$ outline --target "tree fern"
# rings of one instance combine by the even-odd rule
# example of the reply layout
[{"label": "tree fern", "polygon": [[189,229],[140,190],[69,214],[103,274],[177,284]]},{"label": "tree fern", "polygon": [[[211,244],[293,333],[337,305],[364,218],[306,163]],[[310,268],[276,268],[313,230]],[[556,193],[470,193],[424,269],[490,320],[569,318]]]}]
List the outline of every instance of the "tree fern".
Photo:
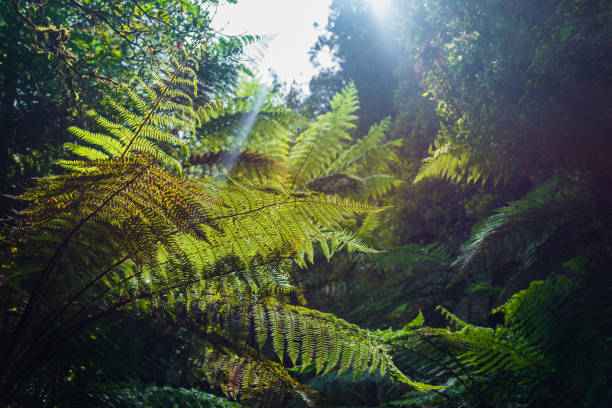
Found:
[{"label": "tree fern", "polygon": [[[199,334],[226,351],[217,366],[245,374],[229,375],[224,386],[228,395],[250,394],[269,399],[275,387],[272,377],[294,390],[301,388],[278,364],[260,357],[270,344],[282,364],[287,355],[293,364],[314,365],[317,372],[352,370],[355,375],[376,370],[424,391],[432,387],[412,380],[395,367],[385,345],[366,331],[332,316],[290,304],[291,296],[303,296],[293,284],[294,269],[314,260],[315,244],[325,245],[330,255],[344,245],[353,250],[369,250],[354,235],[341,230],[340,224],[356,215],[379,210],[346,198],[308,191],[295,193],[281,188],[264,187],[232,180],[185,179],[158,164],[175,164],[164,151],[164,144],[181,141],[183,128],[192,129],[192,108],[174,101],[187,95],[172,85],[192,85],[193,71],[182,63],[175,64],[175,73],[154,75],[165,87],[158,91],[137,80],[147,97],[126,90],[131,104],[141,114],[135,113],[117,102],[109,102],[123,120],[123,124],[109,121],[96,114],[95,118],[111,135],[73,130],[94,147],[73,147],[85,160],[62,163],[74,172],[44,179],[21,197],[30,205],[16,217],[13,250],[3,269],[12,286],[26,289],[9,293],[8,306],[16,314],[2,330],[2,401],[8,401],[30,373],[69,338],[98,319],[128,307],[155,314],[184,309],[186,326],[206,319]],[[244,381],[249,372],[261,373],[263,383]],[[176,135],[157,129],[157,125],[170,128]],[[248,352],[257,345],[262,352]]]},{"label": "tree fern", "polygon": [[370,175],[374,173],[390,173],[390,164],[397,161],[398,157],[392,147],[396,147],[401,146],[401,140],[396,140],[389,142],[385,142],[386,134],[388,131],[391,121],[389,117],[379,123],[372,125],[367,135],[357,141],[349,148],[343,151],[329,167],[327,171],[330,173],[335,172],[346,172],[363,176]]},{"label": "tree fern", "polygon": [[[435,150],[430,147],[429,152],[429,156],[422,160],[422,164],[414,180],[415,183],[428,178],[438,178],[456,182],[464,181],[468,183],[481,181],[484,184],[490,176],[485,171],[486,166],[484,166],[475,159],[474,154],[471,150],[458,147],[449,142],[441,144],[437,138],[434,143]],[[500,180],[496,179],[495,184]]]},{"label": "tree fern", "polygon": [[[249,81],[245,79],[241,83],[240,88],[235,96],[219,100],[202,108],[197,114],[204,124],[198,131],[200,139],[194,150],[195,153],[204,154],[225,152],[226,159],[217,163],[227,167],[230,172],[241,154],[257,154],[270,160],[278,161],[288,154],[290,139],[290,128],[297,120],[297,115],[280,105],[277,96],[269,92],[267,87],[253,80]],[[260,171],[267,176],[273,176],[273,172],[266,172],[263,166]]]}]

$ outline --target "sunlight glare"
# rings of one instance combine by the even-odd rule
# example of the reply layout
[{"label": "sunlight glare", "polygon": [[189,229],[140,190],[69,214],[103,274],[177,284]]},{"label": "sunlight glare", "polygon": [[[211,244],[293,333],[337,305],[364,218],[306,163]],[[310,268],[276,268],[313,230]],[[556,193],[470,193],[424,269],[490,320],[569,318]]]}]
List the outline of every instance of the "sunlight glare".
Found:
[{"label": "sunlight glare", "polygon": [[371,8],[374,13],[378,15],[382,14],[386,9],[389,4],[389,0],[367,0],[367,2]]},{"label": "sunlight glare", "polygon": [[249,135],[256,123],[259,114],[264,104],[269,91],[268,87],[264,85],[259,88],[254,100],[250,111],[238,127],[238,130],[236,134],[236,149],[232,151],[224,161],[224,166],[227,170],[227,174],[224,175],[223,178],[230,174],[237,161],[241,149],[246,142]]}]

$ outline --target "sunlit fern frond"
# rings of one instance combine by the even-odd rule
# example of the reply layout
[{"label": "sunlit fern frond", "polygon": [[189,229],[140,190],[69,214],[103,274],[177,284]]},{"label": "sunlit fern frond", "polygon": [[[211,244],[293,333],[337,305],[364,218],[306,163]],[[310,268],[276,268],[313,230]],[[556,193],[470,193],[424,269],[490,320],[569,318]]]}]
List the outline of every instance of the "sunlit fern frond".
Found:
[{"label": "sunlit fern frond", "polygon": [[458,183],[462,182],[471,183],[485,183],[490,179],[495,186],[500,182],[507,183],[513,172],[508,168],[509,164],[505,160],[497,158],[493,159],[480,153],[469,145],[455,143],[439,136],[429,148],[429,156],[423,159],[422,164],[415,178],[414,184],[426,179],[442,179]]},{"label": "sunlit fern frond", "polygon": [[222,322],[223,328],[220,335],[236,334],[242,331],[244,338],[254,338],[256,347],[263,351],[268,348],[272,349],[281,363],[286,362],[303,370],[312,367],[317,374],[337,371],[339,375],[350,370],[355,378],[366,372],[379,371],[382,376],[388,374],[391,379],[403,382],[421,390],[432,389],[437,387],[416,382],[408,378],[394,365],[387,346],[384,341],[372,333],[333,315],[298,306],[281,303],[272,298],[238,302],[232,304],[218,298],[211,300],[217,307],[207,307],[215,312],[207,314],[209,322]]},{"label": "sunlit fern frond", "polygon": [[[308,403],[313,396],[286,371],[286,366],[297,368],[301,370],[312,369],[319,375],[337,371],[338,375],[351,370],[355,378],[366,372],[370,374],[377,371],[384,377],[387,373],[391,379],[403,382],[421,391],[431,390],[437,387],[415,381],[403,374],[394,364],[384,339],[377,335],[329,314],[281,302],[277,297],[269,298],[246,295],[239,297],[227,296],[227,289],[221,286],[218,293],[199,285],[188,289],[195,293],[194,312],[181,318],[192,330],[199,331],[202,338],[211,342],[214,352],[204,346],[196,358],[212,383],[220,385],[227,395],[249,406],[275,406],[270,404],[281,401],[288,391],[297,395]],[[263,352],[273,352],[281,364],[271,361]],[[169,291],[164,296],[168,299]]]},{"label": "sunlit fern frond", "polygon": [[294,187],[301,187],[321,175],[326,173],[329,166],[346,147],[346,142],[351,141],[350,131],[356,128],[357,118],[354,114],[359,107],[356,88],[352,83],[340,93],[336,94],[331,102],[331,111],[317,117],[315,121],[307,129],[297,136],[288,158],[290,173],[290,185]]},{"label": "sunlit fern frond", "polygon": [[[334,231],[330,232],[322,231],[318,237],[325,257],[329,260],[333,255],[344,248],[347,248],[348,252],[378,253],[378,251],[370,247],[364,243],[359,235],[348,231]],[[375,214],[373,212],[367,215]]]},{"label": "sunlit fern frond", "polygon": [[[117,95],[124,99],[107,97],[105,101],[109,109],[109,117],[90,109],[87,114],[104,133],[96,132],[70,126],[69,131],[79,139],[79,143],[68,143],[64,146],[73,153],[87,160],[98,160],[116,157],[129,157],[134,154],[147,153],[164,165],[180,172],[181,166],[178,157],[187,151],[187,143],[194,134],[199,120],[194,110],[192,98],[196,96],[197,88],[197,80],[195,72],[198,62],[185,53],[172,58],[168,64],[163,63],[152,75],[154,82],[150,85],[138,77],[117,86]],[[83,170],[78,161],[70,160],[63,160],[58,163],[69,169]]]},{"label": "sunlit fern frond", "polygon": [[[284,164],[281,160],[266,156],[258,152],[252,151],[241,151],[237,149],[233,151],[219,151],[215,153],[211,152],[199,154],[192,154],[189,159],[189,165],[198,167],[203,174],[213,176],[229,173],[230,177],[237,179],[256,180],[261,184],[266,180],[273,180],[286,171]],[[196,170],[192,167],[189,172],[195,174]]]},{"label": "sunlit fern frond", "polygon": [[[553,343],[564,343],[564,339],[551,338],[553,327],[560,324],[559,319],[564,310],[571,309],[571,305],[563,305],[567,300],[567,296],[572,285],[571,280],[562,277],[546,281],[535,281],[526,289],[516,294],[503,305],[492,312],[503,312],[505,316],[505,324],[492,328],[475,326],[466,322],[442,307],[437,307],[456,330],[437,330],[430,334],[431,329],[426,329],[423,334],[430,335],[434,334],[459,347],[458,360],[468,368],[473,375],[496,375],[503,371],[511,373],[519,378],[525,376],[525,372],[530,371],[536,374],[529,381],[536,383],[543,376],[550,375],[551,363],[545,350],[550,350]],[[576,311],[574,318],[581,312]]]},{"label": "sunlit fern frond", "polygon": [[[313,240],[319,240],[324,232],[336,230],[340,222],[357,214],[377,210],[373,207],[335,196],[330,196],[313,193],[291,193],[286,191],[230,182],[223,184],[205,180],[184,180],[156,165],[150,156],[132,156],[128,158],[105,159],[78,163],[85,171],[41,180],[38,187],[21,197],[33,204],[24,211],[26,230],[32,228],[41,231],[41,238],[53,241],[54,236],[61,242],[61,237],[69,232],[71,223],[80,216],[87,217],[93,240],[97,242],[107,235],[95,234],[95,228],[106,229],[121,243],[122,251],[135,255],[142,249],[155,250],[160,245],[167,251],[175,251],[183,257],[187,263],[196,265],[199,258],[206,260],[198,267],[214,265],[226,257],[237,257],[247,266],[253,259],[265,259],[280,252],[303,263],[303,256],[312,259],[314,253]],[[114,250],[114,240],[105,245],[111,254]],[[194,254],[185,255],[187,242]],[[152,262],[159,257],[146,256],[147,261]],[[192,265],[189,272],[199,269]],[[87,232],[81,231],[82,236],[89,236]],[[82,245],[77,240],[72,245]]]},{"label": "sunlit fern frond", "polygon": [[[212,181],[187,181],[156,165],[154,158],[133,156],[80,163],[84,171],[41,180],[39,186],[22,196],[32,204],[23,213],[23,222],[15,237],[20,243],[11,263],[17,267],[14,277],[18,282],[36,280],[47,259],[53,259],[59,274],[50,275],[50,279],[64,290],[56,295],[66,304],[58,309],[51,325],[60,324],[64,316],[76,313],[85,305],[95,310],[136,305],[139,298],[149,298],[187,305],[198,304],[196,292],[189,288],[196,287],[237,301],[247,296],[275,296],[281,299],[292,293],[300,297],[292,283],[290,260],[303,267],[306,258],[312,261],[316,244],[325,240],[334,248],[345,245],[353,249],[365,249],[352,235],[332,233],[344,219],[375,208],[336,197],[310,193],[290,193],[285,191],[244,185],[232,182],[223,185]],[[58,298],[50,296],[43,301],[52,309]]]},{"label": "sunlit fern frond", "polygon": [[363,177],[369,175],[377,173],[390,173],[390,164],[399,160],[393,148],[401,146],[401,140],[397,140],[386,142],[385,139],[391,123],[391,119],[387,117],[379,123],[372,125],[367,135],[357,141],[348,149],[342,152],[334,162],[329,167],[328,172],[345,172],[358,175]]},{"label": "sunlit fern frond", "polygon": [[368,134],[362,139],[358,140],[348,148],[340,152],[333,162],[321,172],[321,174],[307,184],[308,189],[323,192],[335,192],[342,195],[364,198],[378,198],[389,192],[391,188],[402,184],[400,180],[388,174],[391,170],[390,164],[398,160],[393,148],[399,146],[401,141],[383,142],[390,123],[390,117],[377,124],[373,125]]},{"label": "sunlit fern frond", "polygon": [[290,127],[297,121],[297,115],[290,110],[281,106],[277,96],[271,93],[266,86],[253,81],[244,81],[240,84],[240,88],[234,98],[220,99],[200,109],[198,114],[204,126],[198,131],[201,140],[195,149],[195,153],[202,153],[237,150],[241,152],[255,152],[277,160],[285,157],[288,153],[290,141]]},{"label": "sunlit fern frond", "polygon": [[362,239],[365,239],[370,236],[373,231],[379,226],[380,222],[379,218],[377,213],[372,213],[365,216],[362,221],[358,231],[357,236]]},{"label": "sunlit fern frond", "polygon": [[[16,237],[20,247],[12,255],[7,273],[26,286],[37,280],[41,270],[55,270],[47,279],[62,291],[38,300],[50,314],[41,324],[45,329],[34,337],[35,344],[49,336],[69,335],[71,331],[61,329],[65,323],[72,329],[89,316],[101,315],[129,306],[146,310],[163,306],[184,305],[188,310],[197,307],[218,317],[229,312],[234,318],[225,316],[225,321],[259,319],[259,331],[267,332],[279,351],[295,357],[294,350],[278,348],[283,335],[291,335],[275,327],[286,318],[293,324],[291,333],[304,337],[300,355],[304,365],[314,361],[320,369],[351,368],[359,372],[374,365],[393,364],[388,361],[376,360],[371,353],[380,353],[368,341],[345,356],[342,364],[327,361],[329,348],[352,350],[332,343],[324,345],[321,339],[350,334],[363,335],[357,328],[325,315],[285,304],[291,294],[298,294],[291,277],[292,263],[304,267],[306,258],[313,261],[315,243],[326,241],[335,249],[345,246],[355,250],[368,250],[352,234],[337,232],[340,223],[357,214],[377,210],[372,207],[338,197],[309,192],[295,193],[233,182],[220,183],[209,180],[185,180],[158,165],[153,157],[143,154],[79,162],[80,171],[40,180],[38,186],[22,196],[31,205],[21,213]],[[385,368],[402,381],[409,381],[390,365]],[[265,310],[256,311],[265,298]]]},{"label": "sunlit fern frond", "polygon": [[360,197],[367,198],[372,198],[376,199],[381,197],[388,193],[395,187],[400,186],[403,181],[393,176],[386,174],[374,174],[363,178],[365,186],[364,190],[360,193]]}]

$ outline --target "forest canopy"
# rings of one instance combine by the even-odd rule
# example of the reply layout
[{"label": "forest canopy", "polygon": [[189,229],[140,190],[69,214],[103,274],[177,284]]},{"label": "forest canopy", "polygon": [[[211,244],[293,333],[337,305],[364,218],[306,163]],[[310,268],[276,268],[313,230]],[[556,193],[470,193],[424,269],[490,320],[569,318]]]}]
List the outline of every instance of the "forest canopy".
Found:
[{"label": "forest canopy", "polygon": [[336,65],[318,69],[306,92],[296,84],[267,84],[249,62],[249,50],[270,41],[262,32],[230,37],[213,26],[219,0],[8,0],[0,6],[0,213],[0,405],[10,407],[301,407],[608,407],[612,399],[612,281],[608,270],[612,262],[612,3],[601,0],[447,0],[331,1],[328,21],[309,53],[313,62],[329,51]]}]

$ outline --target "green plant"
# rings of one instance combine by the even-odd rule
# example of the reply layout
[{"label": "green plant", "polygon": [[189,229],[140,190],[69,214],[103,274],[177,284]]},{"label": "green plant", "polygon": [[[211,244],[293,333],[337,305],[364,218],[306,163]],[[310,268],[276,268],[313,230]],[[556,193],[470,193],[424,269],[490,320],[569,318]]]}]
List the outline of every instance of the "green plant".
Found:
[{"label": "green plant", "polygon": [[[432,387],[411,380],[395,367],[384,343],[371,333],[335,317],[291,304],[292,297],[302,298],[301,291],[292,284],[295,268],[313,260],[314,243],[345,245],[350,249],[366,249],[356,237],[339,229],[339,224],[355,215],[377,210],[373,207],[335,196],[309,192],[296,192],[232,181],[182,178],[173,146],[192,133],[195,119],[190,97],[181,87],[196,85],[195,69],[188,65],[193,61],[186,54],[174,62],[173,70],[163,69],[156,75],[158,85],[148,86],[136,79],[136,90],[122,88],[128,97],[124,103],[108,100],[118,116],[112,121],[91,113],[106,134],[77,129],[71,131],[83,141],[67,147],[87,160],[61,162],[72,172],[39,180],[38,185],[20,197],[30,204],[14,221],[16,229],[2,273],[3,303],[1,401],[10,402],[48,358],[70,338],[95,321],[127,307],[176,320],[199,339],[200,347],[194,350],[193,362],[201,361],[210,381],[222,383],[227,395],[253,405],[265,398],[280,401],[284,391],[291,391],[309,400],[309,392],[289,375],[282,363],[287,355],[293,364],[314,365],[317,372],[350,369],[357,375],[367,369],[379,371],[422,390]],[[271,346],[279,362],[264,356]],[[175,174],[162,166],[171,165]]]}]

